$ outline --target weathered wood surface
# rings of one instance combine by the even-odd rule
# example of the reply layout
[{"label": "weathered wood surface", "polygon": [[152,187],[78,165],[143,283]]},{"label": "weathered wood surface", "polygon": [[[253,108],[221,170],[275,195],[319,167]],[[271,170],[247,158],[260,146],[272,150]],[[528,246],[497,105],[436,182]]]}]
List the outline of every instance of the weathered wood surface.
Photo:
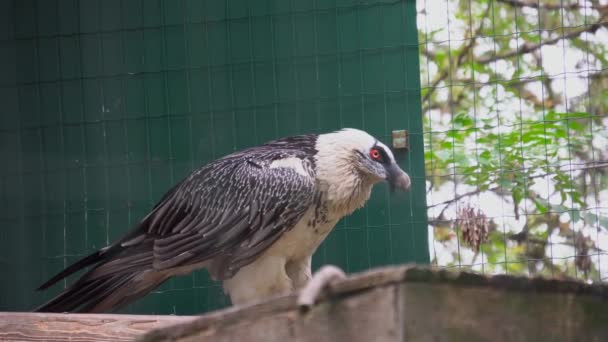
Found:
[{"label": "weathered wood surface", "polygon": [[295,297],[283,298],[271,302],[271,306],[263,304],[235,310],[224,311],[197,319],[189,324],[179,324],[170,328],[157,330],[144,336],[140,341],[232,341],[308,341],[312,342],[339,341],[394,341],[394,327],[397,320],[394,310],[381,311],[394,302],[396,293],[393,288],[387,287],[369,288],[364,296],[352,296],[346,299],[325,300],[312,308],[305,314],[300,313],[295,304]]},{"label": "weathered wood surface", "polygon": [[309,312],[303,314],[298,311],[294,295],[243,308],[233,308],[206,315],[190,322],[155,330],[139,339],[146,342],[171,341],[370,341],[557,341],[608,341],[608,285],[587,285],[580,282],[509,277],[505,276],[485,277],[472,274],[403,267],[396,267],[377,270],[354,276],[336,284]]},{"label": "weathered wood surface", "polygon": [[181,322],[192,321],[196,316],[170,316],[136,315],[90,314],[60,314],[38,313],[18,313],[0,312],[0,341],[114,341],[133,341],[138,336],[152,329],[169,326]]},{"label": "weathered wood surface", "polygon": [[608,284],[587,285],[582,282],[501,276],[487,277],[466,273],[402,266],[379,269],[355,275],[334,284],[321,297],[318,303],[305,313],[299,312],[295,295],[276,298],[266,302],[244,307],[234,307],[201,316],[155,316],[23,313],[0,313],[0,340],[21,341],[130,341],[136,339],[147,342],[170,341],[348,341],[527,341],[608,341]]},{"label": "weathered wood surface", "polygon": [[603,341],[608,341],[608,300],[586,295],[578,296],[572,293],[558,292],[508,291],[493,288],[477,287],[464,287],[442,284],[405,283],[400,286],[401,290],[401,305],[404,311],[404,319],[402,324],[404,341]]}]

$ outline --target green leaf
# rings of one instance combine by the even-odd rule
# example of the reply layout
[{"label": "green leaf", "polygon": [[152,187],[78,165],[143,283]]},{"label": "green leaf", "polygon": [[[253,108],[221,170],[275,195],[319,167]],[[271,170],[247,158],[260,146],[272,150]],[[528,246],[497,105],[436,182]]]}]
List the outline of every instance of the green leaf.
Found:
[{"label": "green leaf", "polygon": [[523,197],[522,190],[521,188],[515,187],[512,192],[514,202],[516,203],[514,204],[519,204],[521,201]]},{"label": "green leaf", "polygon": [[571,210],[569,214],[572,222],[574,223],[578,222],[581,218],[580,211],[578,210]]},{"label": "green leaf", "polygon": [[583,218],[587,225],[593,225],[597,222],[598,216],[592,213],[588,212],[583,215]]},{"label": "green leaf", "polygon": [[451,149],[453,148],[453,144],[452,141],[448,140],[447,140],[440,142],[440,148],[445,149]]},{"label": "green leaf", "polygon": [[483,165],[490,165],[491,163],[492,156],[490,151],[486,150],[479,154],[478,159],[480,164]]},{"label": "green leaf", "polygon": [[501,177],[497,180],[499,185],[503,190],[509,190],[513,186],[513,182],[510,180],[504,177]]},{"label": "green leaf", "polygon": [[547,212],[549,205],[548,201],[545,200],[545,199],[538,197],[534,199],[533,200],[535,205],[538,211],[543,214]]},{"label": "green leaf", "polygon": [[608,230],[608,217],[602,216],[600,216],[599,221],[600,226]]}]

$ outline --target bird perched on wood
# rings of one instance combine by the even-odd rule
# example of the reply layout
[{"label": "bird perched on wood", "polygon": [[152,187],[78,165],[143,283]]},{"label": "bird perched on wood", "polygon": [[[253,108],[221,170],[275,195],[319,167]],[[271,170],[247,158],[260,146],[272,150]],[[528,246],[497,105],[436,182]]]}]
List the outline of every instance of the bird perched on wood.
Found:
[{"label": "bird perched on wood", "polygon": [[363,130],[343,129],[331,133],[302,135],[283,138],[220,158],[195,171],[168,191],[149,213],[124,237],[76,262],[43,284],[38,290],[45,290],[60,280],[82,269],[91,266],[79,279],[57,296],[35,310],[45,312],[106,312],[120,308],[147,294],[172,276],[187,274],[197,269],[206,268],[214,280],[221,280],[233,304],[249,303],[302,288],[311,277],[311,257],[319,245],[340,219],[362,206],[369,198],[373,184],[387,180],[392,188],[408,190],[411,178],[397,165],[389,148]]}]

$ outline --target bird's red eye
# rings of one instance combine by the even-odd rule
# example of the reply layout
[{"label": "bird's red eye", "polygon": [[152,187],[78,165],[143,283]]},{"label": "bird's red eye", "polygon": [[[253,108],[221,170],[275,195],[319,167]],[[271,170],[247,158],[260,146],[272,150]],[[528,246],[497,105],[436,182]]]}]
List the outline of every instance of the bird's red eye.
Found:
[{"label": "bird's red eye", "polygon": [[370,155],[372,159],[377,160],[378,160],[382,157],[381,156],[380,152],[376,149],[371,149],[370,151]]}]

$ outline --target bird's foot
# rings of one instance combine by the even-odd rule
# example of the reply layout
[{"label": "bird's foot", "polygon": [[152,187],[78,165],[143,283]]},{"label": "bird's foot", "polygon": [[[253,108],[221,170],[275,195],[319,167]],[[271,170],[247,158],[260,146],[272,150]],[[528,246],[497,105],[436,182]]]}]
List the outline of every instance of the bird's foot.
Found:
[{"label": "bird's foot", "polygon": [[307,312],[314,304],[318,299],[323,290],[337,280],[345,279],[346,277],[345,273],[338,267],[331,265],[326,265],[321,268],[315,273],[313,275],[309,282],[303,287],[299,294],[297,302],[299,308],[301,312]]}]

